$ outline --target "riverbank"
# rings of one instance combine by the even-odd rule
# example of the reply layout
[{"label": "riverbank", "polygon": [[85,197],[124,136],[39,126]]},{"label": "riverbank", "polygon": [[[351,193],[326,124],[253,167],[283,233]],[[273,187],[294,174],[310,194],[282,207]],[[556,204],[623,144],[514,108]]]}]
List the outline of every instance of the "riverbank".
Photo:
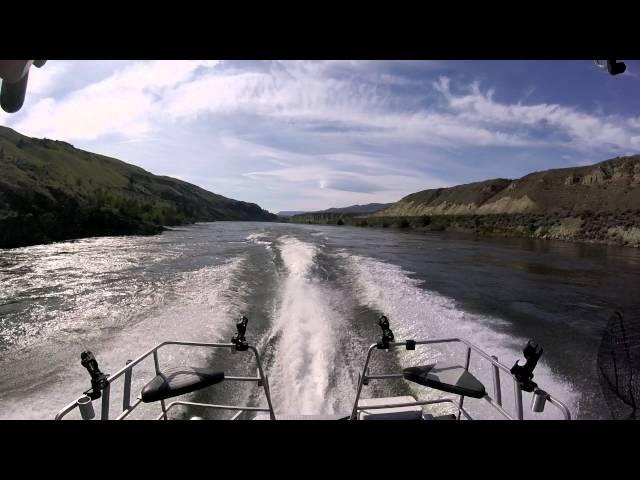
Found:
[{"label": "riverbank", "polygon": [[521,237],[615,245],[640,248],[640,210],[629,209],[624,211],[594,213],[589,211],[569,216],[564,216],[557,213],[539,214],[449,215],[397,216],[364,216],[331,213],[298,215],[290,218],[290,223],[322,224],[327,225],[348,225],[360,227],[393,228],[398,229],[429,232],[434,231],[445,231],[477,234],[482,236]]}]

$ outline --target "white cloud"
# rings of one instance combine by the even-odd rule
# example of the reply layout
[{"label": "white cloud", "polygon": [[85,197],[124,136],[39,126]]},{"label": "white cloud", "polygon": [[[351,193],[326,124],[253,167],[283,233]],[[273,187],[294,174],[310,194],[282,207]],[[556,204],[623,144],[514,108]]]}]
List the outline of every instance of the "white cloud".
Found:
[{"label": "white cloud", "polygon": [[[110,76],[59,99],[43,98],[15,125],[19,130],[36,135],[73,140],[87,140],[109,135],[136,138],[158,132],[177,122],[190,122],[205,116],[246,116],[261,117],[313,129],[313,136],[336,136],[327,126],[342,130],[341,135],[373,142],[415,143],[436,146],[538,146],[561,145],[573,148],[634,149],[639,147],[640,122],[636,119],[627,120],[593,115],[555,104],[507,104],[496,101],[493,89],[483,92],[477,82],[466,85],[463,94],[452,93],[450,78],[442,77],[431,85],[445,102],[417,107],[415,100],[394,95],[392,87],[416,81],[366,68],[370,62],[273,62],[266,68],[243,69],[241,64],[225,68],[212,68],[217,62],[185,61],[156,61],[137,64],[118,70]],[[553,130],[553,138],[536,138],[529,130],[538,127]],[[51,73],[34,88],[46,91],[60,73]],[[203,66],[207,70],[196,77],[195,71]],[[345,75],[344,71],[350,69],[361,75]],[[373,78],[377,83],[366,81]]]},{"label": "white cloud", "polygon": [[[447,184],[442,180],[424,173],[419,175],[383,175],[365,172],[357,173],[330,168],[324,165],[306,165],[261,171],[250,172],[245,174],[249,178],[261,180],[265,178],[275,179],[287,188],[305,188],[315,187],[324,190],[332,190],[325,195],[334,195],[338,192],[352,192],[361,194],[370,199],[378,197],[381,193],[398,197],[403,196],[404,192],[417,190]],[[315,191],[312,188],[308,191]]]},{"label": "white cloud", "polygon": [[632,117],[627,120],[630,127],[636,129],[640,129],[640,117]]},{"label": "white cloud", "polygon": [[[640,124],[634,119],[625,120],[620,118],[596,116],[577,111],[576,109],[555,104],[524,105],[520,104],[502,104],[494,100],[494,93],[491,89],[484,95],[477,83],[470,84],[470,94],[457,96],[451,93],[449,79],[441,78],[433,86],[446,97],[454,118],[477,126],[488,125],[498,128],[507,128],[543,126],[568,135],[571,139],[570,146],[580,149],[587,147],[601,147],[609,145],[619,149],[640,147],[634,136],[633,129],[640,129]],[[548,145],[549,139],[531,143]]]},{"label": "white cloud", "polygon": [[[417,176],[403,175],[381,175],[363,174],[355,175],[350,172],[339,171],[320,166],[304,166],[247,173],[245,176],[259,184],[262,188],[276,192],[286,192],[286,196],[269,203],[273,211],[283,210],[291,208],[303,210],[321,210],[325,208],[379,202],[393,202],[410,192],[447,185],[448,183],[425,174]],[[336,185],[337,182],[344,182],[350,180],[356,183],[356,188],[346,188],[342,185]],[[363,183],[375,188],[371,189],[358,189]]]},{"label": "white cloud", "polygon": [[50,91],[56,87],[56,82],[68,72],[70,65],[68,62],[48,62],[42,68],[31,67],[29,73],[28,87],[27,94],[27,98],[36,97],[46,96]]},{"label": "white cloud", "polygon": [[117,71],[107,78],[73,92],[59,99],[48,97],[42,99],[29,109],[25,116],[15,124],[15,128],[22,132],[32,135],[69,140],[91,140],[108,135],[118,135],[128,138],[136,138],[150,133],[154,130],[153,126],[162,113],[162,99],[167,90],[191,78],[198,68],[215,66],[215,62],[187,61],[156,61],[136,64]]},{"label": "white cloud", "polygon": [[[509,133],[465,122],[453,115],[423,109],[410,111],[396,107],[403,106],[401,100],[393,99],[388,89],[355,81],[308,75],[308,69],[298,67],[292,70],[263,72],[253,72],[213,73],[182,85],[170,93],[166,99],[167,114],[177,119],[193,119],[203,114],[218,115],[242,114],[269,117],[279,121],[298,122],[301,126],[332,125],[343,128],[346,135],[396,142],[410,141],[434,145],[454,144],[458,142],[481,145],[528,145],[528,140]],[[314,135],[327,135],[316,131]]]},{"label": "white cloud", "polygon": [[[630,128],[636,129],[636,124],[619,119],[600,117],[580,112],[572,108],[551,104],[524,105],[499,103],[494,98],[494,90],[483,93],[476,82],[468,86],[469,94],[457,95],[451,93],[449,79],[444,77],[432,85],[446,100],[446,108],[441,110],[431,107],[404,109],[401,101],[393,97],[383,81],[381,87],[355,81],[311,75],[324,69],[309,69],[305,63],[296,67],[285,71],[216,73],[184,84],[171,93],[167,101],[169,114],[177,118],[193,118],[203,114],[241,114],[264,116],[283,121],[296,121],[303,125],[334,125],[343,127],[346,135],[397,142],[415,142],[430,145],[509,146],[549,146],[553,143],[570,147],[635,148],[639,146]],[[535,139],[525,127],[546,127],[569,137],[569,141],[558,139]],[[327,135],[320,132],[313,132],[317,135]]]}]

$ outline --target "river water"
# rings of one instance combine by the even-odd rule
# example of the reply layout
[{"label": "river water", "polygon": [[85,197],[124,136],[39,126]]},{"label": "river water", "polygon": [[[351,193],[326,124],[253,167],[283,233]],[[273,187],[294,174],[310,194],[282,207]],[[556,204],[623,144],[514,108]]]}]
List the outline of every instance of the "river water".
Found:
[{"label": "river water", "polygon": [[[92,349],[105,373],[112,373],[149,348],[164,340],[229,341],[241,314],[249,316],[247,339],[261,351],[269,379],[276,414],[349,413],[353,404],[357,380],[369,345],[379,339],[378,316],[386,314],[397,339],[463,336],[511,367],[530,338],[545,348],[533,380],[568,405],[577,419],[610,418],[596,375],[596,358],[602,332],[612,311],[635,312],[640,306],[640,250],[527,239],[485,239],[442,233],[421,234],[383,229],[246,222],[222,222],[189,226],[150,237],[104,237],[0,251],[0,419],[48,419],[89,387],[89,379],[78,358],[83,350]],[[247,354],[169,346],[160,352],[160,365],[217,365],[229,375],[255,372]],[[390,372],[436,360],[453,360],[464,364],[464,349],[454,345],[405,351],[375,351],[372,372]],[[258,389],[246,383],[225,382],[189,397],[197,401],[265,403]],[[363,397],[398,394],[429,398],[434,392],[401,380],[373,381],[363,391]],[[134,369],[132,392],[137,392],[155,375],[151,358]],[[492,393],[491,368],[473,355],[470,368]],[[485,418],[500,418],[481,401],[468,399],[465,404],[472,414]],[[560,418],[551,405],[541,415],[528,412],[529,396],[524,394],[526,418]],[[505,408],[513,410],[512,385],[502,376]],[[158,414],[157,405],[143,405],[132,418],[149,418]],[[114,384],[111,399],[113,413],[121,404],[121,387]],[[214,418],[229,418],[231,413],[212,415],[199,409],[197,415]],[[195,414],[195,410],[176,412],[179,416]],[[433,412],[446,413],[446,407],[437,407]]]}]

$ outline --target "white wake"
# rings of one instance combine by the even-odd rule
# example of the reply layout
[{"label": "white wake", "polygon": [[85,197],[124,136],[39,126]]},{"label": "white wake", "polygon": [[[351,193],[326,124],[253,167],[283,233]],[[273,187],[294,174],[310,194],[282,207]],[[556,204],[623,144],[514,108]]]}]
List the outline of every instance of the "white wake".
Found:
[{"label": "white wake", "polygon": [[337,408],[344,409],[355,388],[344,368],[344,359],[336,341],[336,334],[347,325],[344,309],[345,303],[341,293],[330,287],[314,274],[319,247],[290,237],[282,237],[278,245],[285,269],[281,284],[279,301],[274,314],[272,334],[278,338],[273,367],[270,373],[274,406],[277,413],[315,414],[335,413]]},{"label": "white wake", "polygon": [[[503,320],[470,313],[460,309],[452,299],[420,287],[421,281],[411,278],[409,272],[396,265],[385,263],[371,258],[351,255],[344,252],[337,255],[346,260],[347,267],[353,274],[356,293],[360,302],[386,315],[389,319],[396,339],[423,339],[443,337],[460,337],[469,341],[509,366],[522,357],[522,350],[528,339],[514,337],[498,330],[509,324]],[[579,395],[570,383],[552,371],[545,361],[543,356],[537,366],[534,379],[540,387],[548,391],[568,405],[575,417],[578,413]],[[398,356],[403,367],[425,364],[438,360],[453,360],[464,366],[466,346],[445,345],[439,346],[418,347],[415,352],[402,351]],[[489,363],[472,353],[470,370],[483,382],[489,394],[493,396],[492,372]],[[483,415],[482,418],[503,418],[482,401],[469,399],[464,405],[471,411]],[[524,393],[524,414],[526,418],[561,418],[560,412],[548,404],[543,414],[534,414],[529,411],[530,394]],[[503,403],[508,411],[514,412],[513,386],[509,377],[501,374]],[[411,384],[413,392],[421,398],[427,398],[427,390]]]}]

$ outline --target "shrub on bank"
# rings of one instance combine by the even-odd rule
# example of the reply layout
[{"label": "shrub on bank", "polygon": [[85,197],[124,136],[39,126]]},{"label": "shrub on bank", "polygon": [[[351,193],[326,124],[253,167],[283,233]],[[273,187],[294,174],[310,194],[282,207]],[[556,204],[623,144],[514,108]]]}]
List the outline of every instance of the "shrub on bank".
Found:
[{"label": "shrub on bank", "polygon": [[588,210],[564,215],[556,211],[540,214],[525,213],[517,214],[467,215],[425,215],[409,217],[342,216],[337,220],[335,216],[315,217],[311,220],[305,219],[310,223],[348,225],[367,227],[411,229],[419,231],[454,231],[474,233],[483,235],[528,237],[550,239],[589,241],[630,245],[640,244],[637,240],[640,229],[640,210],[628,210],[613,212],[593,212]]}]

